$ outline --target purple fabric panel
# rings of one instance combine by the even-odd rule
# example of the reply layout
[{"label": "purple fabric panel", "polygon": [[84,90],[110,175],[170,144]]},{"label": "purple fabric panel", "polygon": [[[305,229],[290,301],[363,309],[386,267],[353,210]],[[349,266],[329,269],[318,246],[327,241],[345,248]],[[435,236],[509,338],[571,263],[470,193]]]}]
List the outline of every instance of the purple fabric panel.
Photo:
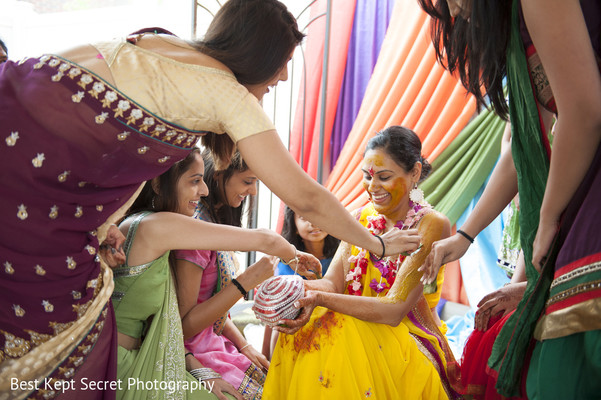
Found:
[{"label": "purple fabric panel", "polygon": [[370,78],[378,57],[380,50],[390,19],[395,1],[391,0],[357,0],[353,28],[350,39],[346,66],[331,138],[331,167],[336,164],[337,159],[357,116]]},{"label": "purple fabric panel", "polygon": [[[30,58],[21,63],[6,62],[0,68],[0,167],[3,172],[0,176],[0,303],[4,306],[0,310],[0,347],[7,359],[21,358],[31,349],[61,332],[70,324],[78,322],[101,286],[97,228],[132,196],[142,182],[159,175],[190,152],[199,134],[187,131],[140,108],[134,101],[83,68],[55,56],[44,56],[39,59]],[[116,334],[113,311],[109,302],[98,320],[75,348],[49,376],[68,380],[76,376],[89,377],[91,381],[115,379]],[[114,390],[97,396],[114,399]],[[94,398],[92,394],[82,395],[76,398]]]},{"label": "purple fabric panel", "polygon": [[[429,353],[437,364],[437,369],[439,370],[441,381],[442,379],[447,387],[451,387],[450,382],[448,378],[444,364],[440,357],[440,356],[433,344],[426,338],[420,336],[416,334],[413,334],[413,337],[420,342]],[[417,327],[426,333],[435,336],[441,346],[440,340],[437,336],[432,334],[432,332],[421,324],[416,316],[415,316],[413,311],[407,314],[407,316],[412,323]]]}]

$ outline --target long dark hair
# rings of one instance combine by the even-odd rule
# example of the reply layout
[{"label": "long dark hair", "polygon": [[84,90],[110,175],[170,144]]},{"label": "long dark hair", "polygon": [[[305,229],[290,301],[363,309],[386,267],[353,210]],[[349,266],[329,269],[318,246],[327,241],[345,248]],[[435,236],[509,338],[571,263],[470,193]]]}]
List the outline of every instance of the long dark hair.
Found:
[{"label": "long dark hair", "polygon": [[[487,1],[473,0],[470,16],[467,20],[461,16],[451,17],[446,0],[418,0],[419,4],[431,18],[431,35],[437,58],[440,63],[452,73],[457,72],[462,83],[466,90],[474,95],[477,101],[478,107],[487,106],[486,94],[496,114],[507,120],[508,108],[503,87],[503,80],[506,75],[506,53],[510,37],[511,23],[511,0],[501,0]],[[485,94],[480,90],[483,86],[485,90]]]},{"label": "long dark hair", "polygon": [[407,172],[412,171],[417,161],[422,163],[421,175],[419,181],[423,181],[432,171],[432,167],[426,159],[421,154],[422,145],[418,136],[410,129],[400,126],[391,126],[379,132],[368,141],[364,154],[369,150],[378,149],[382,149],[400,166]]},{"label": "long dark hair", "polygon": [[[152,180],[146,182],[141,192],[125,215],[124,219],[134,214],[145,211],[162,212],[176,212],[178,203],[177,190],[177,183],[182,176],[190,167],[196,156],[200,154],[200,148],[195,148],[182,160],[176,163],[165,172]],[[176,274],[175,263],[175,252],[170,252],[168,260],[173,273]],[[153,185],[153,181],[157,187],[157,191],[155,192]]]},{"label": "long dark hair", "polygon": [[[284,213],[284,221],[281,235],[290,243],[294,245],[299,251],[306,251],[304,243],[296,228],[295,217],[295,212],[286,205]],[[323,252],[324,257],[329,258],[333,257],[339,245],[340,240],[328,234],[325,238]]]},{"label": "long dark hair", "polygon": [[[126,217],[139,212],[147,211],[162,212],[160,211],[176,212],[178,203],[176,186],[181,177],[190,167],[195,158],[200,152],[200,148],[195,148],[182,160],[176,163],[165,172],[156,178],[146,182],[140,194],[126,213]],[[153,181],[155,182],[156,192],[153,187]]]},{"label": "long dark hair", "polygon": [[[192,45],[201,52],[221,62],[231,70],[240,84],[256,84],[268,82],[285,66],[294,48],[301,43],[305,35],[299,31],[296,20],[283,4],[276,0],[229,0],[218,11],[209,26],[203,40],[194,41]],[[204,147],[209,148],[213,151],[218,169],[225,169],[235,149],[235,145],[228,135],[209,134],[202,137],[201,141]]]},{"label": "long dark hair", "polygon": [[[244,172],[249,169],[247,165],[241,157],[240,153],[236,151],[232,157],[230,165],[224,170],[217,170],[214,155],[211,151],[205,150],[202,154],[205,167],[205,174],[204,179],[209,189],[209,196],[201,198],[202,204],[206,207],[213,222],[227,225],[240,226],[246,199],[244,199],[239,207],[232,207],[228,204],[225,189],[226,182],[237,172]],[[254,196],[249,196],[249,207],[252,207],[254,200]]]},{"label": "long dark hair", "polygon": [[209,26],[203,40],[194,42],[194,46],[204,53],[218,60],[227,66],[234,74],[240,84],[257,84],[266,82],[275,76],[287,62],[293,50],[304,39],[304,34],[299,31],[296,20],[283,4],[276,0],[229,0],[218,11]]}]

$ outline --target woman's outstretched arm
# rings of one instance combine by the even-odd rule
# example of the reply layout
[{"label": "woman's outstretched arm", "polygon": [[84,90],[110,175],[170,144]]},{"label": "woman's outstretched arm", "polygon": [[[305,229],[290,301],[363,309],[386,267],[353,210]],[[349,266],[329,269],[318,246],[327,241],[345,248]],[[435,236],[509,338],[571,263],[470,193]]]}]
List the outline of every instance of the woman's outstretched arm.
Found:
[{"label": "woman's outstretched arm", "polygon": [[[350,214],[332,194],[303,171],[283,145],[275,129],[247,137],[239,141],[237,145],[245,161],[253,172],[284,202],[297,213],[323,229],[333,236],[347,242],[361,247],[378,255],[382,255],[382,247],[379,240],[372,235],[360,224]],[[385,243],[387,255],[397,254],[402,252],[415,250],[419,244],[419,237],[416,230],[403,231],[394,230],[383,236]]]},{"label": "woman's outstretched arm", "polygon": [[[501,156],[481,197],[461,229],[473,238],[477,235],[496,218],[515,196],[518,192],[517,179],[517,174],[510,149],[507,149]],[[422,281],[426,284],[434,281],[442,265],[458,259],[464,255],[471,243],[459,233],[434,243],[431,251],[420,269],[423,273]]]},{"label": "woman's outstretched arm", "polygon": [[[431,250],[432,242],[450,236],[450,222],[445,216],[437,212],[432,212],[422,218],[418,226],[418,230],[422,239],[422,245],[419,250],[405,259],[398,272],[395,282],[385,297],[381,298],[348,295],[337,293],[309,290],[303,299],[298,300],[298,308],[304,308],[298,319],[282,321],[285,326],[276,327],[279,331],[290,334],[301,328],[308,321],[313,310],[317,305],[370,322],[382,323],[397,326],[418,301],[423,292],[423,286],[420,281],[421,274],[418,270]],[[330,275],[330,269],[325,279]]]},{"label": "woman's outstretched arm", "polygon": [[[189,250],[220,250],[243,251],[258,251],[281,258],[286,261],[293,260],[297,253],[296,248],[275,232],[267,229],[246,229],[232,226],[216,224],[203,221],[180,214],[168,212],[159,212],[147,216],[141,221],[134,241],[131,248],[128,263],[132,265],[140,265],[152,261],[167,251],[174,249]],[[126,233],[129,226],[127,223],[121,225],[120,229]]]}]

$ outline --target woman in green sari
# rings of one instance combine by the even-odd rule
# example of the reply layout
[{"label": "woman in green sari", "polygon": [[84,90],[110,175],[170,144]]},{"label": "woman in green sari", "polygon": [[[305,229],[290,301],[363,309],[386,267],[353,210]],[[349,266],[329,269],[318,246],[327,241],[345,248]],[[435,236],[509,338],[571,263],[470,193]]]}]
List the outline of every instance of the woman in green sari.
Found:
[{"label": "woman in green sari", "polygon": [[[255,250],[270,254],[299,265],[299,270],[319,268],[319,261],[306,254],[297,252],[295,248],[275,232],[265,229],[251,230],[209,223],[191,218],[201,196],[209,194],[203,179],[204,163],[198,150],[194,150],[191,154],[159,177],[148,182],[120,225],[121,232],[126,235],[125,249],[126,263],[114,269],[115,288],[112,297],[117,322],[118,338],[117,399],[144,399],[148,398],[171,399],[213,399],[212,393],[224,400],[226,392],[234,398],[240,398],[239,394],[216,373],[204,367],[191,355],[184,356],[183,336],[172,272],[169,263],[171,249],[215,249],[248,251]],[[273,274],[273,265],[267,257],[249,268],[222,291],[233,303],[241,297],[240,287],[249,290]]]}]

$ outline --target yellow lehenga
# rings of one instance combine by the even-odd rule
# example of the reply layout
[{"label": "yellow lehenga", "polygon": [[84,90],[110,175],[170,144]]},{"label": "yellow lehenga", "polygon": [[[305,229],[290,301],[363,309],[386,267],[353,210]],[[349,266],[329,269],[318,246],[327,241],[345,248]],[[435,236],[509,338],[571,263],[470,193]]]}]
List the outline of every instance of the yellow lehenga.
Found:
[{"label": "yellow lehenga", "polygon": [[[263,394],[263,400],[278,399],[342,399],[346,400],[370,398],[375,399],[444,399],[458,397],[451,387],[457,380],[458,368],[444,336],[436,325],[426,298],[422,297],[417,304],[398,326],[368,322],[321,307],[315,308],[309,322],[300,330],[293,335],[280,335],[271,363]],[[361,295],[374,297],[378,294],[369,285],[373,278],[380,282],[381,273],[370,260],[361,281],[363,289]],[[369,204],[362,211],[359,219],[365,226],[368,215],[377,215]],[[440,272],[437,291],[428,296],[431,303],[439,298],[442,273]],[[350,253],[355,256],[362,250],[353,246]],[[385,290],[379,296],[385,296]]]}]

